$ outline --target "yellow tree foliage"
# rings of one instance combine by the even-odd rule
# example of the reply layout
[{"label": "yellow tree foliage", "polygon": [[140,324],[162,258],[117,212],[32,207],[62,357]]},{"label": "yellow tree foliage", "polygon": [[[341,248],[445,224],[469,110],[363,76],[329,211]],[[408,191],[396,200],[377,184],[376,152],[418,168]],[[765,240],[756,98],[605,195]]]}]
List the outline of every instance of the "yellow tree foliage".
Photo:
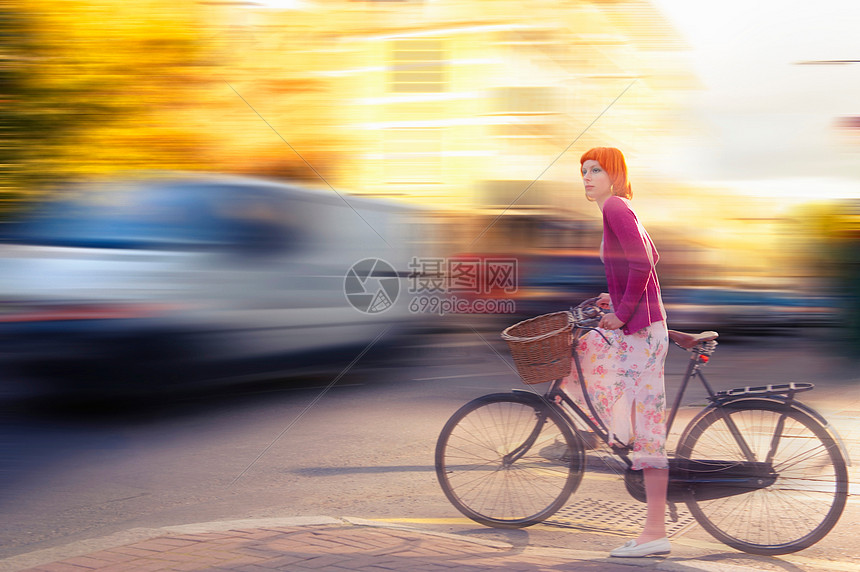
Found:
[{"label": "yellow tree foliage", "polygon": [[237,3],[223,5],[163,0],[0,0],[3,39],[0,48],[0,129],[0,149],[3,153],[0,171],[0,198],[16,200],[27,193],[41,195],[50,183],[71,178],[110,175],[123,170],[189,169],[315,179],[305,160],[322,172],[329,163],[333,147],[327,131],[325,86],[310,73],[313,60],[308,49],[319,29],[302,20],[313,16],[291,15],[278,21],[267,14],[255,15]]}]

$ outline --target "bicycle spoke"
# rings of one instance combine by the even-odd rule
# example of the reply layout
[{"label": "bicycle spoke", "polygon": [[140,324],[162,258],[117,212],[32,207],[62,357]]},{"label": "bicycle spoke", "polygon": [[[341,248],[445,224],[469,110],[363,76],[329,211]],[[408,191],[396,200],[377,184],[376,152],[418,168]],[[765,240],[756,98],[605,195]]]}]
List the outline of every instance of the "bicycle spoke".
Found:
[{"label": "bicycle spoke", "polygon": [[697,520],[716,538],[739,549],[762,554],[780,554],[800,550],[819,540],[830,530],[843,510],[847,493],[847,472],[838,447],[823,427],[804,413],[786,407],[746,405],[742,403],[721,410],[715,409],[697,421],[696,425],[688,430],[677,451],[680,458],[721,461],[722,466],[717,469],[728,470],[724,462],[736,462],[740,466],[749,460],[738,443],[740,438],[758,463],[771,459],[772,483],[761,488],[739,490],[718,498],[709,498],[707,488],[701,488],[701,494],[692,493],[687,503]]},{"label": "bicycle spoke", "polygon": [[568,425],[535,397],[512,394],[500,394],[475,400],[455,414],[443,430],[437,446],[437,475],[447,496],[460,511],[477,521],[494,526],[525,526],[540,521],[559,508],[573,489],[578,485],[583,467],[583,456]]}]

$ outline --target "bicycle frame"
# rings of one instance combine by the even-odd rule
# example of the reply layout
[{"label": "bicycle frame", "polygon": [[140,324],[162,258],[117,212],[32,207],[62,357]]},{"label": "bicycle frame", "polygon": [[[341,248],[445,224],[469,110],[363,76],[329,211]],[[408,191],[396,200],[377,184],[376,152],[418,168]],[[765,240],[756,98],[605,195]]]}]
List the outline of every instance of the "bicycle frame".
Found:
[{"label": "bicycle frame", "polygon": [[[777,476],[772,469],[773,456],[778,447],[785,415],[781,416],[779,428],[774,434],[766,460],[757,459],[730,415],[726,414],[722,417],[747,461],[742,463],[719,460],[670,459],[670,500],[682,500],[685,492],[695,488],[699,498],[717,498],[736,495],[767,487],[773,484]],[[561,388],[562,378],[553,381],[544,398],[556,404],[571,427],[575,430],[577,426],[559,403],[565,403],[586,426],[610,446],[610,433],[595,409],[588,392],[578,353],[576,349],[582,332],[575,332],[572,352],[573,362],[583,390],[582,395],[590,416]],[[677,395],[669,414],[666,425],[666,435],[670,431],[691,379],[698,376],[708,394],[712,405],[705,409],[715,408],[720,411],[730,403],[741,398],[733,395],[721,398],[722,393],[715,392],[701,371],[702,367],[715,346],[694,348]],[[629,455],[632,450],[630,446],[611,445],[612,452],[627,465],[627,489],[637,500],[644,501],[644,488],[640,491],[634,480],[642,477],[634,476],[633,463]],[[789,392],[789,396],[779,400],[789,406],[793,405],[795,392],[813,388],[810,383]],[[507,456],[520,455],[531,446],[528,440]]]},{"label": "bicycle frame", "polygon": [[[693,353],[664,417],[668,435],[679,417],[686,423],[670,453],[667,497],[670,519],[678,521],[677,503],[684,503],[691,514],[714,538],[734,548],[756,554],[786,554],[807,548],[822,539],[836,524],[846,505],[849,489],[847,452],[838,434],[818,412],[796,400],[796,394],[814,388],[811,383],[789,383],[715,391],[702,372],[716,346],[716,333],[691,334],[669,330],[670,340]],[[503,528],[520,528],[542,522],[563,507],[589,469],[585,449],[592,449],[616,473],[623,477],[628,492],[637,500],[647,502],[644,483],[647,471],[633,470],[639,441],[620,442],[612,432],[611,418],[600,416],[601,405],[582,371],[590,368],[578,351],[585,346],[583,334],[591,330],[606,334],[596,326],[603,315],[593,298],[570,310],[570,327],[551,333],[573,336],[573,350],[570,358],[583,390],[580,396],[558,378],[545,384],[545,393],[531,387],[477,397],[460,407],[443,427],[436,445],[436,475],[448,499],[462,514],[481,524]],[[681,407],[692,378],[700,379],[708,401],[698,412]],[[618,461],[611,460],[597,444],[602,438]],[[784,512],[787,516],[774,523],[771,517]],[[551,364],[557,364],[559,355],[553,355]],[[620,343],[607,334],[607,342]]]}]

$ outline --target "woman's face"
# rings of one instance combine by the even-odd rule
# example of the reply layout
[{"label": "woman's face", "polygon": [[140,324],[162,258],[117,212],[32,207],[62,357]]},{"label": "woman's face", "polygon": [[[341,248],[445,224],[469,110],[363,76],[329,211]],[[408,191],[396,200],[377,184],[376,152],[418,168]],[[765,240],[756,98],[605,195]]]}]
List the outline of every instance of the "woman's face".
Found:
[{"label": "woman's face", "polygon": [[582,165],[581,170],[586,196],[591,201],[596,201],[601,204],[612,195],[612,183],[608,174],[596,160],[587,160]]}]

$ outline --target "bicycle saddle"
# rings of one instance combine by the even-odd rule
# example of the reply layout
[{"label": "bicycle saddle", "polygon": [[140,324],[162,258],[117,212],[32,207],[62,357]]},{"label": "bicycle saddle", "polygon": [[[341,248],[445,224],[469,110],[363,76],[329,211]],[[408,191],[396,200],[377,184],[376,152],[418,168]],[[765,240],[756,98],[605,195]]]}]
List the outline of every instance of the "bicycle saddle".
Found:
[{"label": "bicycle saddle", "polygon": [[670,339],[684,349],[691,349],[700,343],[714,340],[718,337],[718,333],[714,331],[707,331],[696,334],[687,333],[674,330],[669,330],[668,333]]}]

